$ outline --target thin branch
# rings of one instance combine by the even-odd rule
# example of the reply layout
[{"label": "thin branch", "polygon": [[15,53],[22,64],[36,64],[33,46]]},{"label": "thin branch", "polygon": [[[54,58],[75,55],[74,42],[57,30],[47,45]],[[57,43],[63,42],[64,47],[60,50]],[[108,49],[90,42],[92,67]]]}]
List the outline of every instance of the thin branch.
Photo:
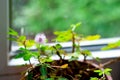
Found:
[{"label": "thin branch", "polygon": [[33,70],[33,66],[30,60],[29,61],[30,65]]},{"label": "thin branch", "polygon": [[62,57],[59,52],[55,46],[52,47],[56,50],[56,54],[60,57],[60,60],[62,60]]},{"label": "thin branch", "polygon": [[72,53],[76,52],[75,51],[75,35],[73,31],[72,33]]},{"label": "thin branch", "polygon": [[[26,39],[23,43],[25,50],[27,50],[26,43]],[[30,60],[29,61],[30,65],[33,69],[33,66]]]},{"label": "thin branch", "polygon": [[120,57],[119,57],[115,59],[113,59],[102,64],[103,68],[104,67],[108,66],[112,64],[120,61]]}]

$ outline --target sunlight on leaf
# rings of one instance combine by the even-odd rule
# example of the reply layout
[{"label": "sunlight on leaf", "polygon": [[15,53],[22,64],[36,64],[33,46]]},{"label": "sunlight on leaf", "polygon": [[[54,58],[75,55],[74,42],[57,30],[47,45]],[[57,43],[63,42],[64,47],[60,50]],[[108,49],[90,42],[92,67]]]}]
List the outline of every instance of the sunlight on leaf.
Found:
[{"label": "sunlight on leaf", "polygon": [[67,68],[68,66],[68,64],[65,64],[60,67],[61,68]]},{"label": "sunlight on leaf", "polygon": [[109,68],[108,69],[107,67],[104,71],[105,74],[110,75],[110,72],[113,70]]},{"label": "sunlight on leaf", "polygon": [[99,74],[99,76],[102,76],[104,73],[104,71],[100,70],[95,70],[93,71]]},{"label": "sunlight on leaf", "polygon": [[90,80],[100,80],[96,77],[91,77]]},{"label": "sunlight on leaf", "polygon": [[31,47],[35,44],[34,41],[35,40],[26,40],[25,45],[26,43],[26,47]]},{"label": "sunlight on leaf", "polygon": [[72,29],[72,31],[76,31],[74,30],[81,25],[81,21],[80,23],[74,24],[71,25]]},{"label": "sunlight on leaf", "polygon": [[58,31],[53,33],[57,36],[56,39],[52,39],[55,41],[62,42],[66,42],[71,40],[72,38],[72,34],[71,30],[66,30],[68,31]]},{"label": "sunlight on leaf", "polygon": [[99,35],[91,35],[93,36],[88,36],[84,39],[87,40],[96,40],[100,39],[101,36]]},{"label": "sunlight on leaf", "polygon": [[28,48],[32,47],[35,43],[34,40],[26,40],[22,42],[18,42],[19,47],[20,46],[24,46],[24,45]]},{"label": "sunlight on leaf", "polygon": [[110,72],[113,70],[109,68],[105,68],[104,70],[94,70],[94,72],[98,73],[100,77],[101,76],[105,74],[108,75],[110,75]]},{"label": "sunlight on leaf", "polygon": [[21,42],[22,42],[26,40],[26,36],[19,36],[18,40],[16,41]]},{"label": "sunlight on leaf", "polygon": [[101,50],[105,50],[114,49],[120,47],[120,39],[119,41],[112,43],[110,43],[106,46],[101,49]]},{"label": "sunlight on leaf", "polygon": [[92,56],[91,52],[88,50],[83,50],[82,53],[82,55],[91,56]]}]

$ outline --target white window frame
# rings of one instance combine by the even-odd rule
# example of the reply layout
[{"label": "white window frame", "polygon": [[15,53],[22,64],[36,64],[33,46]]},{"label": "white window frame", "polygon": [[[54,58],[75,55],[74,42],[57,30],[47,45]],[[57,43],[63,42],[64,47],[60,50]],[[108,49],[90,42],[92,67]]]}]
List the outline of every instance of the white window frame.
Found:
[{"label": "white window frame", "polygon": [[[9,21],[9,0],[0,0],[0,80],[17,80],[15,79],[11,79],[10,75],[11,76],[18,74],[22,71],[23,71],[23,68],[15,66],[8,66],[8,62],[9,58],[8,54],[9,52],[9,44],[8,35]],[[9,78],[6,77],[10,76],[9,77]]]}]

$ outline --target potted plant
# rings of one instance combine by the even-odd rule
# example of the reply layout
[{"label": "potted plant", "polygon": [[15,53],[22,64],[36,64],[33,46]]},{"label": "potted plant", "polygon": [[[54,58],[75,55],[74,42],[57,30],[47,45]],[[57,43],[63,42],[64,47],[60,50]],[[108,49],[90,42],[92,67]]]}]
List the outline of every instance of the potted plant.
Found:
[{"label": "potted plant", "polygon": [[[13,36],[13,37],[9,39],[15,41],[21,46],[20,49],[19,48],[20,52],[14,57],[17,58],[22,58],[26,61],[29,61],[29,65],[30,65],[27,70],[26,69],[24,76],[20,79],[23,80],[112,80],[112,78],[110,75],[111,68],[105,68],[105,66],[111,63],[115,62],[115,60],[110,61],[103,64],[96,64],[96,63],[92,61],[95,60],[97,62],[99,62],[99,58],[94,58],[89,50],[82,50],[80,46],[80,42],[83,40],[90,39],[90,40],[99,39],[100,37],[99,35],[91,36],[86,37],[88,38],[84,38],[79,34],[75,33],[75,29],[79,27],[82,24],[80,23],[77,24],[75,24],[71,25],[70,29],[69,29],[65,31],[57,31],[53,33],[56,35],[56,38],[52,40],[57,42],[53,45],[48,45],[44,43],[47,41],[47,40],[44,34],[40,34],[36,35],[35,40],[31,40],[26,38],[27,37],[23,35],[19,35],[15,30],[11,29],[10,28],[9,34]],[[60,43],[61,42],[65,42],[67,41],[71,41],[72,47],[71,52],[66,52],[66,51],[62,46]],[[38,61],[37,62],[36,64],[32,64],[31,62],[31,58],[33,58]],[[33,51],[29,48],[33,47],[34,46],[37,48],[35,49],[37,50]],[[94,60],[90,61],[92,60],[87,60],[87,57],[91,57]],[[84,58],[80,60],[79,60],[79,56],[81,56]]]}]

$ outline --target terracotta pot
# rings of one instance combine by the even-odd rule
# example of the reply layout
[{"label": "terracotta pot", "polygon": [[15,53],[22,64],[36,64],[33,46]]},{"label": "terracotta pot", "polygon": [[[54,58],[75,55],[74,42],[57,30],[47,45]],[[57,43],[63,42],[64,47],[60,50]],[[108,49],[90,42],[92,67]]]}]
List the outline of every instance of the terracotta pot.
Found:
[{"label": "terracotta pot", "polygon": [[[67,78],[69,80],[80,80],[78,79],[83,80],[90,80],[90,77],[101,77],[97,75],[99,74],[93,72],[94,69],[104,69],[102,68],[101,68],[97,65],[93,63],[89,62],[75,61],[73,61],[69,62],[68,60],[64,60],[60,61],[61,60],[56,60],[51,63],[47,63],[50,64],[52,68],[48,68],[46,69],[48,73],[54,74],[56,76],[61,76]],[[35,68],[31,69],[29,69],[29,73],[31,73],[33,77],[34,78],[30,80],[41,80],[42,79],[38,79],[40,76],[41,75],[40,70],[41,66],[36,66]],[[104,75],[106,76],[106,80],[112,80],[112,77],[109,75]],[[27,79],[28,75],[24,77],[25,78],[21,80],[28,80],[30,79]],[[50,75],[47,75],[47,77],[50,77]],[[66,67],[64,66],[69,65]]]},{"label": "terracotta pot", "polygon": [[[100,66],[94,63],[92,63],[88,61],[87,63],[90,64],[96,68],[100,69],[104,69],[105,68],[100,68]],[[113,80],[112,76],[110,75],[105,75],[107,80]]]}]

